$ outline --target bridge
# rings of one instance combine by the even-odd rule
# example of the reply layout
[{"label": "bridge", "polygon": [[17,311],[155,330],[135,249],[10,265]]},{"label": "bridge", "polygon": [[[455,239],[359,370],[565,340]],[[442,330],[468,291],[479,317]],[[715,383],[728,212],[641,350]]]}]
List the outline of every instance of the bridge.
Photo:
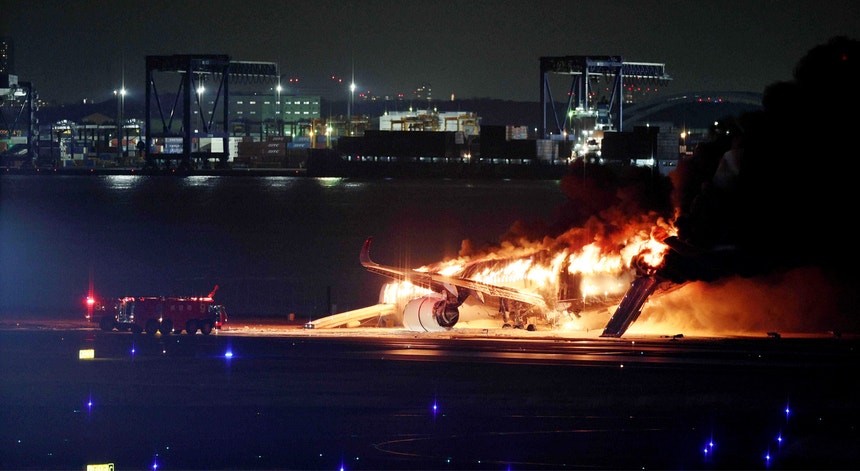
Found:
[{"label": "bridge", "polygon": [[700,92],[689,92],[659,97],[646,102],[629,105],[626,110],[625,121],[630,124],[635,125],[647,123],[648,119],[662,111],[681,105],[708,102],[723,102],[760,107],[762,103],[762,93],[734,91],[702,91]]}]

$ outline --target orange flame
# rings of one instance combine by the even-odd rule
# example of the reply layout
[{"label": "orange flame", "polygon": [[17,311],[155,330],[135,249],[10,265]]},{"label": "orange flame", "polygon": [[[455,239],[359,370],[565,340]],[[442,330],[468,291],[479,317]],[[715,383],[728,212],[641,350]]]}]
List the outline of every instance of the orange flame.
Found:
[{"label": "orange flame", "polygon": [[[579,247],[565,241],[576,239],[569,234],[538,243],[521,241],[519,246],[507,244],[478,258],[464,256],[415,269],[421,272],[438,273],[447,276],[461,276],[485,283],[530,291],[543,296],[549,306],[555,306],[564,277],[577,280],[582,303],[611,301],[626,292],[630,283],[640,271],[651,272],[660,267],[668,247],[662,240],[677,232],[673,225],[661,220],[645,220],[632,221],[619,231],[620,235],[613,238],[601,235],[593,237],[591,242]],[[386,284],[379,301],[389,303],[401,302],[430,292],[406,282]],[[549,256],[535,256],[544,252]]]}]

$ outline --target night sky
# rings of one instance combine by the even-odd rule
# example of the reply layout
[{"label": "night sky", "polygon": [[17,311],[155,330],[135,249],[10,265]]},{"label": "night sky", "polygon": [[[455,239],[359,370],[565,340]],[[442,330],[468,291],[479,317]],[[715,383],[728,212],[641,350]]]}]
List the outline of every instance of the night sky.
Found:
[{"label": "night sky", "polygon": [[[373,95],[408,94],[423,83],[431,84],[434,99],[489,98],[520,101],[539,101],[540,56],[621,55],[625,61],[664,63],[673,80],[664,90],[667,94],[694,91],[761,91],[770,83],[790,79],[794,65],[809,50],[835,36],[860,37],[860,1],[604,1],[600,2],[475,0],[464,2],[427,0],[311,1],[251,0],[247,1],[93,0],[82,2],[5,0],[0,15],[0,35],[14,39],[14,73],[23,81],[31,82],[41,98],[62,103],[109,100],[123,82],[131,95],[143,89],[146,55],[199,54],[228,54],[232,60],[276,62],[284,76],[298,78],[301,88],[286,93],[312,93],[335,99],[348,96],[347,82],[354,75],[358,92],[370,91]],[[345,79],[340,85],[330,79],[333,74]]]}]

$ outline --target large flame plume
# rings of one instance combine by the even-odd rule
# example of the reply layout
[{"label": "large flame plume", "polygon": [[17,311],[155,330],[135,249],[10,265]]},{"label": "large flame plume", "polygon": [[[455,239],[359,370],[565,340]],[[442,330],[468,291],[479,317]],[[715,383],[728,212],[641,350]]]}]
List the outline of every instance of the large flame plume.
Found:
[{"label": "large flame plume", "polygon": [[[663,240],[676,232],[672,224],[653,212],[647,217],[640,216],[619,224],[599,224],[591,226],[592,238],[586,240],[580,227],[553,238],[545,237],[537,241],[522,237],[507,241],[495,248],[486,247],[479,251],[474,250],[469,241],[463,241],[459,257],[414,269],[418,271],[459,277],[535,293],[544,298],[547,306],[542,316],[548,320],[565,321],[580,313],[584,307],[599,306],[602,314],[626,292],[630,283],[637,275],[651,273],[661,266],[667,247]],[[404,281],[385,285],[381,301],[403,305],[407,300],[430,292]],[[567,297],[580,301],[574,314],[557,303]]]}]

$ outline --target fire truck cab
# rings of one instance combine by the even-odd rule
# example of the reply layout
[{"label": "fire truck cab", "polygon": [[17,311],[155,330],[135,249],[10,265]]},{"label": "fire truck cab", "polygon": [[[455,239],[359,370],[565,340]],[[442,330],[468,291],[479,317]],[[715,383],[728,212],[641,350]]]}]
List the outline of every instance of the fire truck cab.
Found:
[{"label": "fire truck cab", "polygon": [[194,335],[198,330],[204,335],[208,335],[214,330],[219,330],[228,319],[225,306],[215,303],[212,297],[214,290],[209,296],[201,297],[125,297],[118,299],[114,316],[108,315],[101,318],[99,325],[102,330],[107,331],[117,330],[138,333],[144,332],[151,335],[159,332],[163,335],[169,335],[173,333],[180,333],[184,330],[187,335]]}]

